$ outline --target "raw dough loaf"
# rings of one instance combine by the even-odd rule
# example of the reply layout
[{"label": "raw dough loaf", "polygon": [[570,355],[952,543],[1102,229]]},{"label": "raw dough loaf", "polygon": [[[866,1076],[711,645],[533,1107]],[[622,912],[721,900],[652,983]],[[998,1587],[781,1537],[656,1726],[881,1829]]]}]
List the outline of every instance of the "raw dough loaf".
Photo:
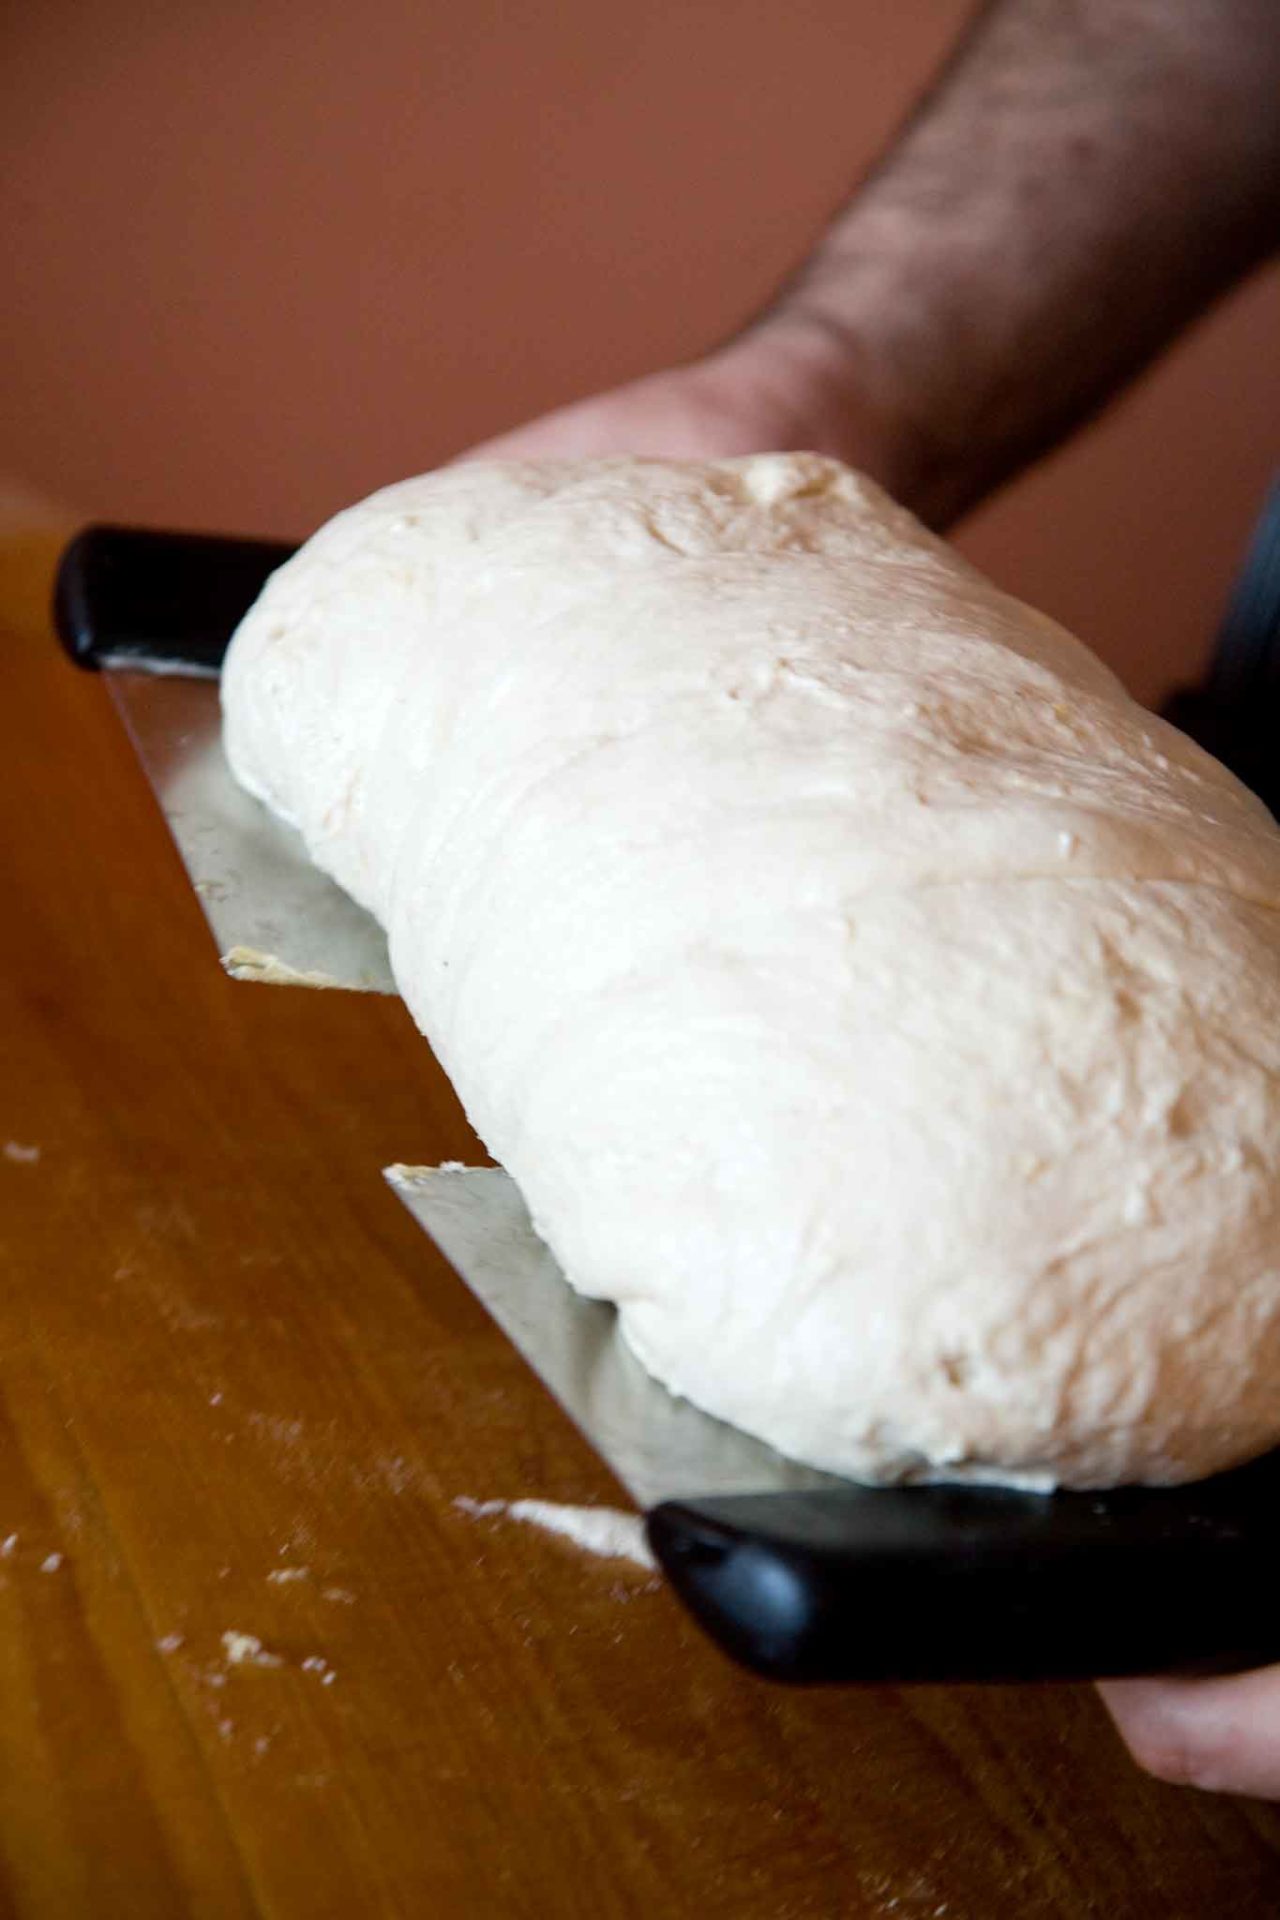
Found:
[{"label": "raw dough loaf", "polygon": [[235,637],[223,678],[226,744],[237,778],[301,830],[314,859],[385,923],[401,992],[575,1287],[616,1301],[634,1351],[671,1388],[802,1459],[863,1480],[945,1477],[1085,1485],[1195,1478],[1280,1440],[1280,839],[1264,809],[1214,760],[1130,701],[1108,670],[1058,626],[998,592],[862,477],[815,455],[717,461],[466,465],[395,486],[336,518],[275,576]]}]

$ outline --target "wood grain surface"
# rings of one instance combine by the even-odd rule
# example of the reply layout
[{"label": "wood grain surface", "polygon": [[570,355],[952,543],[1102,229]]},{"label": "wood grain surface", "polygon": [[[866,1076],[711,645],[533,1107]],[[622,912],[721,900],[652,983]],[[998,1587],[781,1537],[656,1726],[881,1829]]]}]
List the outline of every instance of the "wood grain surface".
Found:
[{"label": "wood grain surface", "polygon": [[[656,1580],[527,1528],[459,1510],[458,1496],[620,1503],[620,1492],[381,1182],[383,1164],[478,1154],[450,1088],[397,1002],[228,982],[101,680],[75,672],[55,651],[43,612],[55,532],[1,546],[3,925],[0,1012],[0,1916],[383,1916],[800,1920],[800,1916],[954,1920],[1280,1913],[1280,1812],[1153,1784],[1132,1767],[1087,1688],[785,1693],[740,1675],[703,1642]],[[226,1633],[256,1636],[272,1665],[229,1659]]]}]

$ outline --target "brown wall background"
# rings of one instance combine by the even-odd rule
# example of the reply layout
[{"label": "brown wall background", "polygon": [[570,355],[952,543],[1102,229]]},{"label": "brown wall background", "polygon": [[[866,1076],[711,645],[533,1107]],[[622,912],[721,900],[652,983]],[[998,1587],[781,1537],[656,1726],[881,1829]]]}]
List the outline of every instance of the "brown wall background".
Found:
[{"label": "brown wall background", "polygon": [[[969,11],[965,0],[650,0],[639,9],[597,0],[309,0],[9,0],[0,73],[0,214],[10,281],[0,320],[0,471],[90,514],[158,523],[300,535],[342,504],[548,405],[700,349],[758,305],[904,111]],[[1280,444],[1280,277],[1273,269],[1231,298],[1099,425],[973,518],[960,542],[995,577],[1066,621],[1109,658],[1145,698],[1193,670],[1210,634]]]}]

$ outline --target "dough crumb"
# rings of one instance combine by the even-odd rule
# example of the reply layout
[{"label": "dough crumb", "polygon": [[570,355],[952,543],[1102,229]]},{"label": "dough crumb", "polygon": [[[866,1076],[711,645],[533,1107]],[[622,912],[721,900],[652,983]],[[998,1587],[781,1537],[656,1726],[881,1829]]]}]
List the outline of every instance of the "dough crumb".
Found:
[{"label": "dough crumb", "polygon": [[230,1665],[250,1665],[273,1668],[283,1665],[282,1657],[268,1650],[257,1636],[229,1629],[222,1634],[221,1640]]},{"label": "dough crumb", "polygon": [[235,946],[219,957],[221,965],[233,979],[268,984],[307,987],[321,990],[341,988],[347,984],[322,971],[297,969],[277,956],[264,953],[246,946]]},{"label": "dough crumb", "polygon": [[647,1570],[654,1570],[656,1564],[645,1537],[643,1520],[639,1515],[603,1507],[574,1506],[538,1499],[478,1500],[468,1496],[457,1496],[454,1506],[474,1517],[489,1517],[504,1513],[507,1517],[564,1537],[583,1550],[603,1558],[628,1560]]},{"label": "dough crumb", "polygon": [[17,1533],[11,1533],[0,1544],[0,1557],[7,1558],[11,1557],[17,1545],[19,1537]]},{"label": "dough crumb", "polygon": [[176,1632],[172,1632],[159,1638],[155,1643],[158,1651],[167,1654],[177,1652],[184,1644],[184,1636]]},{"label": "dough crumb", "polygon": [[298,1566],[286,1566],[269,1571],[266,1576],[268,1583],[283,1585],[307,1580],[310,1576],[310,1568]]},{"label": "dough crumb", "polygon": [[42,1561],[40,1570],[45,1573],[53,1573],[59,1570],[63,1563],[63,1555],[58,1552],[52,1552]]},{"label": "dough crumb", "polygon": [[335,1586],[323,1588],[321,1597],[331,1603],[347,1605],[354,1605],[356,1596],[350,1591],[342,1587]]},{"label": "dough crumb", "polygon": [[38,1163],[41,1157],[41,1149],[38,1145],[21,1143],[15,1140],[5,1141],[3,1150],[5,1158],[13,1164],[32,1165]]},{"label": "dough crumb", "polygon": [[508,1502],[502,1499],[478,1500],[466,1495],[456,1496],[453,1503],[455,1507],[473,1517],[490,1517],[506,1512]]}]

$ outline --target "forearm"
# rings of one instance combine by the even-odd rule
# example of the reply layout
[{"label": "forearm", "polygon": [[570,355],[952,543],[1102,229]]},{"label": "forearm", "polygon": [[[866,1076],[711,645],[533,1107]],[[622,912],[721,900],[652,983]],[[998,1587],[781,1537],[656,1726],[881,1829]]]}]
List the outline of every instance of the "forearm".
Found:
[{"label": "forearm", "polygon": [[1280,239],[1280,13],[1275,0],[999,0],[983,11],[913,119],[770,311],[725,352],[728,358],[766,345],[782,382],[802,377],[814,395],[814,439],[841,453],[848,421],[884,481],[928,520],[943,525],[1073,427]]}]

